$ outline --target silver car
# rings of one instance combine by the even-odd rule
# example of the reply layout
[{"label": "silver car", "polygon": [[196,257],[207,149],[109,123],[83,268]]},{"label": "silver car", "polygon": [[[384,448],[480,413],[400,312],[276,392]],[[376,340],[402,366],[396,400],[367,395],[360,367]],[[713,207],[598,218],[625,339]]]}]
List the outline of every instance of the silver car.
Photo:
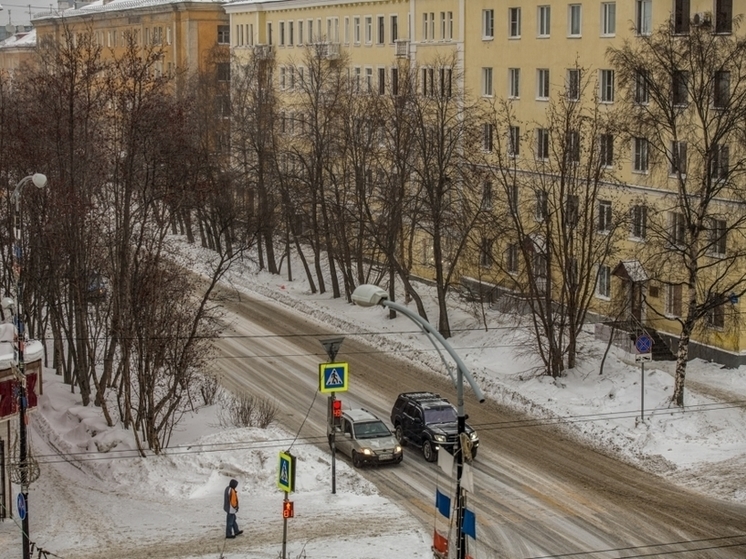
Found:
[{"label": "silver car", "polygon": [[366,464],[400,463],[403,458],[402,448],[385,423],[373,414],[363,409],[354,409],[343,412],[335,432],[335,445],[338,450],[350,457],[355,467],[360,467]]}]

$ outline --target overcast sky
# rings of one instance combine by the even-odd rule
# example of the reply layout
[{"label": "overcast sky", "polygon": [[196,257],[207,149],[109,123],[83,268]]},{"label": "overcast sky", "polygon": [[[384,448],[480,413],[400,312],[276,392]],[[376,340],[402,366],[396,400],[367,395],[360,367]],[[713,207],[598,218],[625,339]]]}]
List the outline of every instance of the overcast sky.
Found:
[{"label": "overcast sky", "polygon": [[30,24],[30,14],[35,14],[41,11],[48,11],[52,7],[56,7],[57,3],[56,0],[9,0],[8,2],[0,0],[0,4],[3,8],[0,12],[0,25],[4,26],[9,24],[18,25]]}]

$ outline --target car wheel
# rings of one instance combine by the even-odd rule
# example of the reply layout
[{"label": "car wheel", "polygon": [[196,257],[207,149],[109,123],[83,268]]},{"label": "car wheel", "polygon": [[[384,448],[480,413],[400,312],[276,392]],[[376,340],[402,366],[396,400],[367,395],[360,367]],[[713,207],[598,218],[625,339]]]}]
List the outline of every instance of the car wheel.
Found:
[{"label": "car wheel", "polygon": [[402,447],[406,446],[406,442],[404,438],[402,426],[398,423],[395,427],[395,437],[399,443]]},{"label": "car wheel", "polygon": [[362,461],[356,451],[352,451],[352,462],[354,467],[359,468],[362,466]]},{"label": "car wheel", "polygon": [[432,441],[426,440],[423,444],[422,449],[424,458],[429,462],[434,462],[437,458],[437,451],[434,449]]}]

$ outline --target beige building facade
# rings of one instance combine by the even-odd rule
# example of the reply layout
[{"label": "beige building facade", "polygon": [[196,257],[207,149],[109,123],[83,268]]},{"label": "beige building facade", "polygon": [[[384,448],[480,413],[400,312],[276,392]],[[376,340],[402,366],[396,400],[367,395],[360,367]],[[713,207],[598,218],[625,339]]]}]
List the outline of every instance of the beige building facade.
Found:
[{"label": "beige building facade", "polygon": [[[263,52],[273,57],[279,73],[299,59],[305,45],[323,42],[331,53],[344,54],[351,75],[363,85],[362,92],[391,93],[392,70],[402,58],[419,67],[419,88],[429,79],[427,69],[433,60],[451,57],[461,67],[454,87],[486,106],[505,101],[525,127],[520,131],[520,158],[535,157],[542,141],[537,137],[550,105],[582,79],[601,111],[624,110],[624,102],[616,69],[609,62],[608,49],[650,34],[671,21],[675,33],[686,34],[690,26],[704,26],[719,34],[733,34],[738,19],[746,10],[746,0],[664,0],[566,1],[408,0],[316,2],[305,0],[246,1],[227,3],[225,9],[230,19],[231,49],[240,58],[244,52]],[[613,317],[621,300],[626,301],[628,318],[655,330],[673,345],[680,332],[679,320],[686,310],[677,270],[672,269],[670,280],[651,278],[640,257],[646,248],[646,212],[662,211],[676,186],[664,164],[655,164],[641,141],[620,135],[605,138],[604,152],[614,176],[599,212],[605,215],[629,215],[629,225],[612,260],[599,265],[599,283],[591,310],[599,321]],[[738,364],[746,357],[746,334],[740,326],[741,303],[736,296],[708,319],[702,332],[695,335],[695,355]],[[503,258],[505,246],[494,244],[494,258]],[[461,275],[477,277],[466,263],[460,271]],[[427,265],[413,271],[427,279]],[[493,134],[509,134],[496,129]],[[437,84],[438,75],[429,77]]]}]

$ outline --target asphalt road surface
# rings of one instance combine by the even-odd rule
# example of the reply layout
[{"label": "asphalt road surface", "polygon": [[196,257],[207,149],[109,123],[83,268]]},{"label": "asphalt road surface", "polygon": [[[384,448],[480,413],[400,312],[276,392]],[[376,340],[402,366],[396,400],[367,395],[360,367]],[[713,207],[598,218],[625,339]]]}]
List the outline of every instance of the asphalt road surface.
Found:
[{"label": "asphalt road surface", "polygon": [[[693,559],[746,557],[746,507],[707,498],[668,483],[664,478],[646,473],[580,443],[556,427],[538,426],[505,428],[507,424],[527,418],[489,402],[479,405],[467,387],[466,407],[470,424],[477,429],[481,443],[475,465],[475,494],[468,497],[468,506],[477,513],[477,555],[481,558],[537,559],[547,557],[608,559],[613,558],[662,557]],[[318,393],[318,363],[328,360],[319,339],[342,334],[266,300],[243,296],[226,303],[226,327],[219,344],[219,365],[224,385],[231,390],[270,395],[279,402],[278,422],[295,433],[303,423],[301,437],[320,442],[325,434],[327,398]],[[336,360],[350,363],[350,391],[339,395],[346,407],[365,407],[387,421],[397,393],[424,389],[438,392],[455,402],[455,390],[449,380],[377,350],[358,336],[346,336]],[[435,484],[448,482],[436,464],[426,463],[419,450],[406,447],[402,465],[362,469],[361,473],[377,486],[382,494],[419,518],[426,530],[433,529]]]}]

